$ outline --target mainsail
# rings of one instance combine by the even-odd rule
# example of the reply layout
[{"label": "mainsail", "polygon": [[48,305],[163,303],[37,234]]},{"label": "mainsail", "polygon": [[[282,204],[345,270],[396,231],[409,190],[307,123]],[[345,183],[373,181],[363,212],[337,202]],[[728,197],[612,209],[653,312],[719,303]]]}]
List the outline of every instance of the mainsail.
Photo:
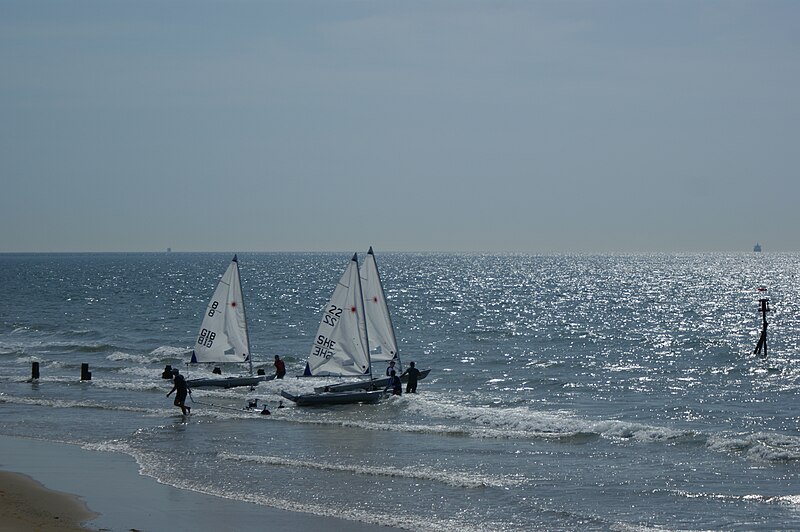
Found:
[{"label": "mainsail", "polygon": [[359,376],[371,375],[369,346],[357,256],[355,253],[346,270],[339,281],[324,311],[309,357],[305,372],[307,376],[326,375]]},{"label": "mainsail", "polygon": [[366,322],[369,333],[370,351],[371,360],[385,362],[395,360],[398,371],[402,371],[399,358],[396,337],[386,301],[383,287],[372,247],[370,247],[363,267],[361,271],[361,278],[366,314]]},{"label": "mainsail", "polygon": [[212,297],[208,304],[192,354],[191,362],[243,362],[250,361],[250,352],[243,297],[240,281],[239,269],[237,257],[235,255],[220,281]]}]

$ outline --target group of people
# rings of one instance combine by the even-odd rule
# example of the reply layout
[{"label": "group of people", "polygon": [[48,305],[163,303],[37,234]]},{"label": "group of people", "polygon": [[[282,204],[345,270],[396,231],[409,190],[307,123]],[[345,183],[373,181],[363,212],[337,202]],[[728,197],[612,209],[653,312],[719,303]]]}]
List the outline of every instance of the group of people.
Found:
[{"label": "group of people", "polygon": [[[385,374],[389,377],[389,381],[384,391],[392,390],[392,395],[402,395],[402,377],[408,376],[406,389],[406,393],[416,393],[418,379],[421,372],[415,366],[415,362],[410,362],[409,366],[399,377],[397,374],[395,361],[391,360]],[[168,398],[173,392],[177,392],[174,401],[174,405],[180,408],[184,416],[191,413],[191,407],[185,405],[186,398],[190,391],[185,379],[177,368],[172,370],[173,380],[173,388],[167,395]],[[279,379],[283,379],[286,374],[285,362],[276,354],[274,364],[276,371],[275,378]]]},{"label": "group of people", "polygon": [[395,361],[391,360],[387,368],[386,373],[390,378],[388,383],[384,391],[387,391],[391,388],[393,395],[402,395],[402,377],[408,376],[406,389],[406,393],[416,393],[418,379],[421,372],[415,367],[415,362],[410,362],[409,366],[399,377],[397,374]]}]

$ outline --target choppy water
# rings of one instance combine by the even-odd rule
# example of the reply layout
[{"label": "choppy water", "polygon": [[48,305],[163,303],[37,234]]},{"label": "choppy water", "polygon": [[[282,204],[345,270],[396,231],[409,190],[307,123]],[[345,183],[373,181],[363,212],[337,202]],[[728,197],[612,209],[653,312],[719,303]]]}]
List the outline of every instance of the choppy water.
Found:
[{"label": "choppy water", "polygon": [[[159,377],[166,364],[185,368],[185,353],[194,340],[202,311],[232,254],[76,254],[0,255],[0,434],[83,444],[88,449],[128,453],[136,458],[143,474],[175,486],[276,507],[423,530],[793,530],[800,529],[800,295],[798,254],[489,255],[377,253],[404,361],[434,369],[415,395],[396,396],[378,405],[275,409],[280,388],[297,393],[321,382],[295,378],[261,384],[257,390],[194,391],[195,406],[185,421],[165,396],[171,385]],[[254,358],[270,372],[273,354],[284,356],[290,375],[301,373],[323,307],[351,254],[239,254]],[[761,327],[757,286],[767,286],[771,308],[768,361],[752,356]],[[239,410],[250,397],[266,401],[274,415],[263,416]],[[93,380],[80,383],[80,363],[89,363]],[[29,383],[32,361],[40,361],[40,382]],[[191,368],[190,377],[208,371]]]}]

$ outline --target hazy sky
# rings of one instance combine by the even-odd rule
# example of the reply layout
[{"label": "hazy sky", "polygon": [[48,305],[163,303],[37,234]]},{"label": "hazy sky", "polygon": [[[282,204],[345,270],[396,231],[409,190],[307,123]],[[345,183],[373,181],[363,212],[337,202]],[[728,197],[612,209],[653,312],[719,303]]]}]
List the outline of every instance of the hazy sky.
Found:
[{"label": "hazy sky", "polygon": [[800,251],[800,1],[545,1],[197,1],[62,1],[0,0],[0,251],[44,251],[322,251],[463,250],[548,252],[661,251],[748,251],[759,240],[767,251]]}]

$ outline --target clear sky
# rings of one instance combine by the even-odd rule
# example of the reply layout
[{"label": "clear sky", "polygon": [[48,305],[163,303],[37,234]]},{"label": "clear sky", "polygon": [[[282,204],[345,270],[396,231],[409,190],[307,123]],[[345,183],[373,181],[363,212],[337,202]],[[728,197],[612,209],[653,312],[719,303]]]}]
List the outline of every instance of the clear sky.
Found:
[{"label": "clear sky", "polygon": [[800,2],[763,0],[575,1],[344,1],[334,0],[230,1],[0,0],[0,252],[29,251],[316,251],[408,250],[562,252],[670,251],[748,251],[759,240],[767,251],[800,251]]}]

